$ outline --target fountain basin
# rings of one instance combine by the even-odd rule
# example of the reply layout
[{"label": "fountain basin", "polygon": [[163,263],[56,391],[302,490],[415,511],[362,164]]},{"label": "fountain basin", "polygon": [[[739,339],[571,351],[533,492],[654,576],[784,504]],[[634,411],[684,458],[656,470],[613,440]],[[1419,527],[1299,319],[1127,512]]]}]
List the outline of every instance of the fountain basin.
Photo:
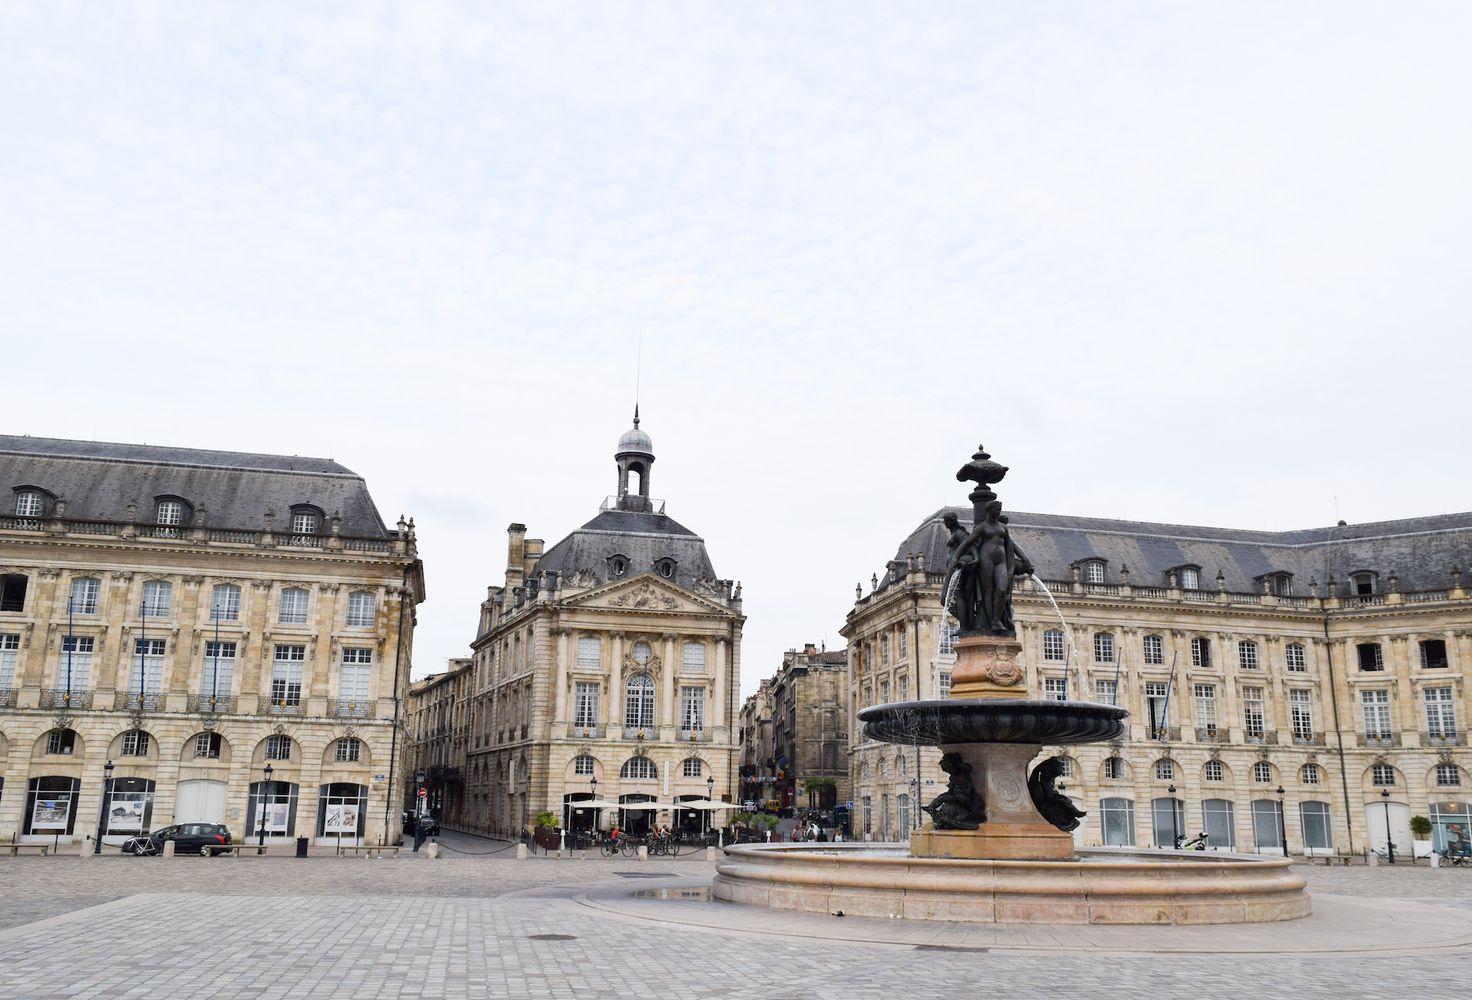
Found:
[{"label": "fountain basin", "polygon": [[1069,745],[1118,739],[1123,735],[1128,712],[1120,707],[1088,702],[1000,698],[976,699],[951,699],[891,703],[864,708],[857,714],[867,737],[886,743],[934,745],[981,743],[1001,743]]},{"label": "fountain basin", "polygon": [[1312,912],[1305,879],[1293,871],[1291,860],[1242,854],[1107,848],[1082,848],[1076,861],[973,860],[911,857],[903,844],[764,844],[727,847],[711,889],[715,899],[782,909],[872,917],[987,923],[1095,924],[1203,924],[1264,922],[1296,919]]}]

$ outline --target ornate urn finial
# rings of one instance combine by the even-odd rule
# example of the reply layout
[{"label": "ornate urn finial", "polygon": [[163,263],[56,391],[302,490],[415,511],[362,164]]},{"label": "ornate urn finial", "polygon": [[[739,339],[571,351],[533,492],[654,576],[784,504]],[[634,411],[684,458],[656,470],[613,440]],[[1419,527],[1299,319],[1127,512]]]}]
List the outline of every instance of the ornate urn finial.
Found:
[{"label": "ornate urn finial", "polygon": [[977,484],[970,496],[978,521],[986,504],[997,499],[997,495],[988,487],[1001,481],[1008,471],[1007,467],[993,461],[982,445],[978,445],[978,449],[973,455],[971,460],[960,468],[956,474],[956,480],[963,482],[973,482]]}]

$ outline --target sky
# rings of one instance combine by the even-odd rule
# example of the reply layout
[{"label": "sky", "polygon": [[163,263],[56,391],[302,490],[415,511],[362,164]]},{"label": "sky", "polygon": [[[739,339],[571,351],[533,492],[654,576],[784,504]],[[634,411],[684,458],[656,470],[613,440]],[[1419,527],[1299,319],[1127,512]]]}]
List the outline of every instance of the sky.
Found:
[{"label": "sky", "polygon": [[966,498],[953,473],[981,441],[1011,472],[999,492],[1010,509],[1277,530],[1472,509],[1472,464],[1466,461],[1472,150],[1472,7],[1459,3],[878,3],[623,4],[15,3],[0,5],[0,299],[6,432],[331,457],[364,476],[386,520],[414,516],[428,584],[415,641],[416,677],[467,651],[486,586],[503,582],[509,522],[550,544],[592,517],[615,485],[614,447],[637,401],[657,454],[651,492],[706,541],[718,574],[744,583],[744,692],[805,641],[836,647],[855,592],[930,512]]}]

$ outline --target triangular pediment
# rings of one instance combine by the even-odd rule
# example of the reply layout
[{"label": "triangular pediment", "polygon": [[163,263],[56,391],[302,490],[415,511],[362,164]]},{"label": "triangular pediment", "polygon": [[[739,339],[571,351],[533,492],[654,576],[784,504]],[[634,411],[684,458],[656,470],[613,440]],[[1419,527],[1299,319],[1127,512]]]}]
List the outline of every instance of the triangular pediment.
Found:
[{"label": "triangular pediment", "polygon": [[562,602],[566,606],[673,613],[729,614],[729,610],[723,605],[674,585],[652,573],[646,573],[629,579],[616,581],[573,596]]}]

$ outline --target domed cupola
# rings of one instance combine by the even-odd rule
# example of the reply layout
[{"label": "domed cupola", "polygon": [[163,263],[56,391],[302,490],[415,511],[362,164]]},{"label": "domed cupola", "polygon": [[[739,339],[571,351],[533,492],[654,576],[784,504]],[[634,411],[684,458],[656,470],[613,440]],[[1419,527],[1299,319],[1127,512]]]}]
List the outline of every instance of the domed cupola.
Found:
[{"label": "domed cupola", "polygon": [[655,459],[651,438],[639,428],[640,418],[636,404],[632,428],[624,433],[619,439],[615,458],[618,470],[617,510],[646,512],[651,510],[650,491],[651,468]]}]

